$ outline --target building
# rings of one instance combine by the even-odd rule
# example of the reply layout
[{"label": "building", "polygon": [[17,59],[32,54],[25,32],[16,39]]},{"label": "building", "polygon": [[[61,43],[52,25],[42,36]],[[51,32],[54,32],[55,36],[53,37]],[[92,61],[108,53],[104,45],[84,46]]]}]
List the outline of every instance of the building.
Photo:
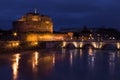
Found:
[{"label": "building", "polygon": [[18,37],[19,40],[28,41],[54,41],[63,40],[69,35],[67,34],[62,34],[56,33],[58,34],[54,33],[53,32],[53,23],[50,17],[49,17],[45,15],[41,15],[35,12],[36,13],[27,13],[27,14],[23,16],[19,19],[13,22],[13,31],[14,31],[13,35],[17,37]]},{"label": "building", "polygon": [[40,15],[37,13],[28,13],[25,15],[21,17],[23,18],[18,19],[18,20],[13,22],[13,27],[14,31],[27,33],[28,32],[39,32],[40,33],[45,32],[52,33],[53,31],[53,25],[52,21],[50,17],[44,15]]}]

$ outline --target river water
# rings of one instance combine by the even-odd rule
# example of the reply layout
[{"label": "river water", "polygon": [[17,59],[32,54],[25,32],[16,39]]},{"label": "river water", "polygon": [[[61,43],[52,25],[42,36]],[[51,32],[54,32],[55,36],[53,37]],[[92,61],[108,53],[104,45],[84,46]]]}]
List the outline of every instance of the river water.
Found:
[{"label": "river water", "polygon": [[63,49],[59,50],[43,49],[39,49],[41,50],[31,51],[27,51],[18,53],[4,54],[0,55],[0,80],[120,80],[120,51],[111,51],[105,50],[107,51],[88,49],[89,50],[75,49]]}]

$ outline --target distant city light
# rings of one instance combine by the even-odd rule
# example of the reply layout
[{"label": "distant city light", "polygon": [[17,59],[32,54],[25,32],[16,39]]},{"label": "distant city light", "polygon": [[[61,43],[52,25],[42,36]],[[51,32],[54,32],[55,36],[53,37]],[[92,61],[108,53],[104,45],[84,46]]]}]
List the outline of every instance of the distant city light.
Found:
[{"label": "distant city light", "polygon": [[16,36],[17,36],[17,32],[14,32],[13,35]]}]

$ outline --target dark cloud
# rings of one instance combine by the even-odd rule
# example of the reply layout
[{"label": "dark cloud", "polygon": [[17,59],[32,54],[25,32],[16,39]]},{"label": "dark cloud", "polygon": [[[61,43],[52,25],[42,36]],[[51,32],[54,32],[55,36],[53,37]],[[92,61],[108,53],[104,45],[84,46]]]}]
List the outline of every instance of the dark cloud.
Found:
[{"label": "dark cloud", "polygon": [[120,22],[119,24],[120,18],[120,1],[118,0],[10,0],[0,0],[0,28],[5,29],[6,29],[12,28],[12,21],[16,20],[26,13],[34,11],[34,8],[37,8],[39,13],[44,14],[45,14],[51,17],[54,23],[54,29],[57,29],[61,27],[80,27],[84,25],[92,26],[94,27],[103,25],[110,26],[114,26],[117,28],[119,28]]}]

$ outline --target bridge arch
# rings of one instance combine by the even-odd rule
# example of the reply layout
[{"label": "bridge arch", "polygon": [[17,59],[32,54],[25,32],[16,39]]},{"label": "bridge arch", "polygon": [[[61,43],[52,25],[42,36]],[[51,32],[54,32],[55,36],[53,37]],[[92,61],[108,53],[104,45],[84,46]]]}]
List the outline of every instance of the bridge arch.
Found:
[{"label": "bridge arch", "polygon": [[104,50],[117,50],[117,48],[118,50],[117,45],[113,44],[104,44],[101,49]]},{"label": "bridge arch", "polygon": [[82,49],[89,49],[91,46],[92,49],[96,48],[91,44],[84,44],[82,47]]},{"label": "bridge arch", "polygon": [[65,48],[69,48],[72,49],[76,48],[74,44],[70,43],[66,44]]},{"label": "bridge arch", "polygon": [[60,49],[62,47],[62,43],[58,42],[56,43],[55,43],[53,48],[56,49]]}]

